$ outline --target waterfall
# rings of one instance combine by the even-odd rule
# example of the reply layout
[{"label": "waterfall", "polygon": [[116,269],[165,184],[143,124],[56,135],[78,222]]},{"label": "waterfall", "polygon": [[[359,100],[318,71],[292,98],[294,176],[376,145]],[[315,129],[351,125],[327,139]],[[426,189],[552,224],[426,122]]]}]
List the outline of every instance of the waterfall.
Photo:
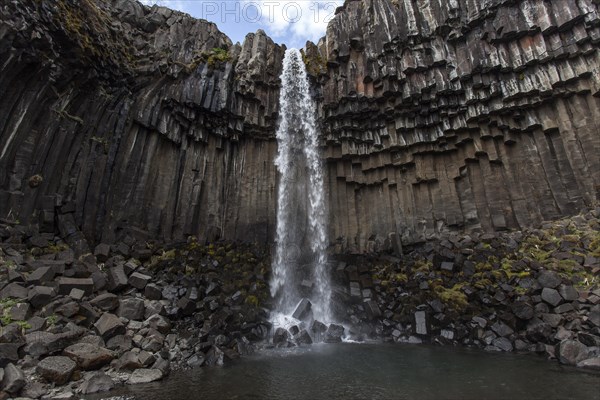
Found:
[{"label": "waterfall", "polygon": [[290,315],[302,298],[308,298],[312,304],[313,318],[322,321],[331,321],[330,303],[331,299],[331,286],[327,262],[326,206],[325,202],[323,168],[318,146],[318,132],[315,119],[316,107],[310,95],[308,78],[301,54],[297,49],[288,49],[284,55],[279,106],[280,113],[279,124],[276,136],[278,143],[278,154],[275,162],[280,174],[278,191],[276,245],[272,269],[271,294],[275,299],[275,313],[279,315]]}]

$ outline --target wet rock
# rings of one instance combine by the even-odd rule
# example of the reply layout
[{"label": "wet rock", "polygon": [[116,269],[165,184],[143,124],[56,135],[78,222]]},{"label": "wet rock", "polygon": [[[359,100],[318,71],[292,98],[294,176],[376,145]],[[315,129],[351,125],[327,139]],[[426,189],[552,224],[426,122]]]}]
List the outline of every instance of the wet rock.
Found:
[{"label": "wet rock", "polygon": [[323,340],[325,343],[337,343],[342,341],[342,337],[344,336],[344,330],[345,330],[343,326],[335,324],[330,324],[325,334],[325,336]]},{"label": "wet rock", "polygon": [[589,347],[600,347],[600,336],[597,336],[590,333],[580,332],[579,332],[577,336],[579,342]]},{"label": "wet rock", "polygon": [[312,303],[307,299],[303,298],[296,307],[295,311],[293,312],[292,317],[298,320],[303,320],[309,316],[311,312]]},{"label": "wet rock", "polygon": [[113,314],[108,313],[104,313],[100,318],[94,325],[99,334],[105,341],[117,335],[121,335],[125,333],[125,326],[117,316]]},{"label": "wet rock", "polygon": [[36,372],[46,380],[61,385],[66,383],[70,380],[72,375],[76,368],[76,363],[67,357],[61,356],[52,356],[44,359],[39,362],[36,368]]},{"label": "wet rock", "polygon": [[141,368],[143,369],[138,369],[134,371],[129,379],[128,378],[127,384],[135,384],[148,383],[156,381],[162,379],[163,375],[162,371],[158,369],[149,369]]},{"label": "wet rock", "polygon": [[81,387],[81,394],[89,394],[108,391],[114,388],[115,384],[113,380],[107,375],[103,372],[97,372],[87,377],[86,377]]},{"label": "wet rock", "polygon": [[323,323],[317,320],[314,320],[312,324],[310,329],[314,336],[320,340],[321,339],[323,334],[327,331],[327,326]]},{"label": "wet rock", "polygon": [[4,369],[4,373],[2,379],[2,390],[11,394],[17,394],[26,384],[26,380],[24,372],[19,368],[10,362]]},{"label": "wet rock", "polygon": [[104,311],[111,311],[116,309],[119,305],[119,299],[117,295],[110,293],[105,293],[95,297],[95,298],[90,301],[90,304]]},{"label": "wet rock", "polygon": [[364,302],[364,306],[367,312],[367,313],[371,319],[375,319],[381,317],[382,314],[380,309],[376,301],[372,300],[368,300]]},{"label": "wet rock", "polygon": [[597,370],[600,370],[600,356],[590,358],[577,362],[576,366],[582,368]]},{"label": "wet rock", "polygon": [[514,333],[514,330],[504,323],[500,321],[498,321],[492,325],[491,328],[497,335],[501,337],[505,337],[510,335]]},{"label": "wet rock", "polygon": [[288,338],[289,340],[289,335],[288,331],[284,328],[280,328],[282,327],[276,329],[274,334],[273,337],[273,344],[275,345],[279,345],[287,343]]},{"label": "wet rock", "polygon": [[144,301],[142,299],[134,298],[125,299],[119,300],[119,306],[117,312],[117,316],[131,320],[136,320],[140,321],[144,319],[145,307]]},{"label": "wet rock", "polygon": [[299,345],[308,345],[313,343],[312,339],[307,330],[303,329],[293,337],[294,341]]},{"label": "wet rock", "polygon": [[199,355],[198,353],[193,355],[186,361],[186,364],[191,368],[197,368],[203,365],[205,361],[205,359],[204,355],[200,353]]},{"label": "wet rock", "polygon": [[66,348],[62,353],[76,362],[79,367],[84,370],[96,370],[111,362],[113,358],[113,353],[105,348],[86,343],[77,343]]},{"label": "wet rock", "polygon": [[575,365],[579,362],[587,358],[588,358],[588,350],[586,346],[578,341],[574,340],[564,340],[559,344],[558,351],[558,359],[561,364],[570,365]]},{"label": "wet rock", "polygon": [[551,289],[547,287],[545,287],[542,291],[541,297],[545,302],[553,306],[557,306],[563,300],[559,293],[555,289]]}]

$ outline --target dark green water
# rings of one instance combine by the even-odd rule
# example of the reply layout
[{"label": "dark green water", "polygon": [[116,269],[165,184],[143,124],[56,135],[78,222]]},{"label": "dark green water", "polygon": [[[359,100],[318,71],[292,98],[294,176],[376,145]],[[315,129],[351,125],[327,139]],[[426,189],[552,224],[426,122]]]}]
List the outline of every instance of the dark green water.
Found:
[{"label": "dark green water", "polygon": [[515,399],[533,400],[566,399],[600,399],[600,374],[584,372],[533,356],[489,353],[475,351],[424,346],[373,344],[345,344],[335,345],[319,345],[306,349],[268,351],[221,368],[208,368],[172,374],[167,380],[146,385],[123,387],[102,396],[88,397],[94,399],[125,395],[150,400],[209,399],[213,400],[242,399],[416,399],[420,400],[455,399],[465,400],[496,399],[504,400]]}]

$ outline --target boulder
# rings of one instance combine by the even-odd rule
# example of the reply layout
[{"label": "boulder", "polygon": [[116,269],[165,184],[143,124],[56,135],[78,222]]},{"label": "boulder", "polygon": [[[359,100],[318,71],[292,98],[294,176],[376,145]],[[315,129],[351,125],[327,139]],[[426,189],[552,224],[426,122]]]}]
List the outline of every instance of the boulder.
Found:
[{"label": "boulder", "polygon": [[138,369],[143,367],[142,363],[138,357],[138,353],[131,351],[126,351],[117,361],[114,365],[115,365],[116,369],[121,370],[133,370]]},{"label": "boulder", "polygon": [[142,368],[144,369],[138,369],[134,371],[128,380],[126,384],[133,384],[148,383],[156,381],[162,379],[163,375],[162,371],[158,369],[148,369]]},{"label": "boulder", "polygon": [[344,327],[340,325],[334,324],[330,324],[325,334],[324,340],[322,340],[326,343],[337,343],[342,341],[342,338],[344,334]]},{"label": "boulder", "polygon": [[85,296],[85,291],[81,290],[82,289],[73,288],[69,294],[69,297],[77,301],[81,301]]},{"label": "boulder", "polygon": [[68,295],[74,288],[78,289],[83,290],[86,295],[91,295],[94,290],[94,281],[90,278],[80,278],[60,277],[58,280],[58,294],[64,295]]},{"label": "boulder", "polygon": [[154,314],[145,321],[144,324],[158,331],[163,334],[169,333],[171,329],[171,322],[166,318],[158,314]]},{"label": "boulder", "polygon": [[496,333],[497,335],[501,337],[505,337],[510,335],[515,332],[514,331],[514,330],[504,323],[500,321],[495,322],[491,327],[492,331]]},{"label": "boulder", "polygon": [[32,310],[30,304],[26,303],[19,303],[10,308],[9,315],[13,321],[24,321],[30,318]]},{"label": "boulder", "polygon": [[130,285],[142,291],[151,280],[151,276],[146,275],[138,272],[134,272],[129,276],[128,281],[129,285]]},{"label": "boulder", "polygon": [[144,296],[148,299],[151,300],[161,300],[162,298],[162,292],[161,288],[157,285],[153,283],[150,283],[145,286],[144,292]]},{"label": "boulder", "polygon": [[311,326],[310,330],[313,334],[314,339],[317,343],[318,342],[322,340],[323,336],[327,329],[327,326],[323,323],[317,320],[315,320]]},{"label": "boulder", "polygon": [[111,311],[115,309],[119,306],[119,299],[117,295],[110,293],[105,293],[97,296],[89,302],[90,304],[104,311]]},{"label": "boulder", "polygon": [[511,342],[511,341],[504,337],[501,337],[497,338],[492,341],[492,345],[503,351],[508,352],[512,351],[513,350],[513,346]]},{"label": "boulder", "polygon": [[117,316],[125,318],[131,320],[136,320],[140,321],[144,319],[145,306],[143,299],[133,298],[126,299],[119,300],[119,307],[117,311]]},{"label": "boulder", "polygon": [[8,298],[12,298],[22,300],[26,300],[28,297],[28,289],[15,282],[12,282],[5,286],[0,292],[0,298],[4,299]]},{"label": "boulder", "polygon": [[36,368],[36,372],[46,380],[61,385],[67,383],[70,379],[77,366],[76,363],[69,358],[64,356],[52,356],[44,359],[39,362]]},{"label": "boulder", "polygon": [[577,367],[590,369],[599,370],[600,370],[600,356],[596,356],[596,357],[589,358],[578,362],[576,365]]},{"label": "boulder", "polygon": [[104,262],[109,258],[110,254],[110,245],[102,243],[97,245],[94,251],[94,254],[99,262]]},{"label": "boulder", "polygon": [[114,388],[115,384],[113,380],[107,375],[103,372],[100,371],[95,373],[90,376],[86,377],[81,387],[81,394],[89,394],[108,391]]},{"label": "boulder", "polygon": [[273,337],[273,344],[276,345],[285,344],[289,338],[289,333],[285,328],[281,328],[281,327],[276,329],[274,334]]},{"label": "boulder", "polygon": [[546,287],[542,290],[541,296],[542,300],[543,300],[547,303],[553,306],[556,306],[562,302],[563,300],[558,291],[555,291],[557,290]]},{"label": "boulder", "polygon": [[566,301],[574,301],[578,299],[579,297],[579,293],[573,286],[569,285],[560,285],[558,289],[558,291],[562,298]]},{"label": "boulder", "polygon": [[54,268],[50,267],[38,267],[27,276],[27,283],[31,284],[38,285],[45,283],[50,282],[54,279],[55,273]]},{"label": "boulder", "polygon": [[113,314],[109,313],[104,313],[98,320],[94,325],[99,334],[105,341],[117,335],[125,334],[126,329],[120,318]]},{"label": "boulder", "polygon": [[120,291],[124,289],[128,286],[128,279],[126,274],[122,265],[118,265],[109,269],[107,273],[108,279],[108,287],[112,292],[116,292]]},{"label": "boulder", "polygon": [[4,373],[2,379],[2,390],[8,393],[15,395],[26,385],[26,380],[25,375],[22,370],[10,362],[4,369]]},{"label": "boulder", "polygon": [[298,303],[298,304],[295,309],[295,310],[292,315],[292,317],[298,320],[303,320],[308,317],[310,316],[311,312],[312,304],[308,299],[304,298]]},{"label": "boulder", "polygon": [[511,308],[516,317],[523,320],[530,320],[534,315],[534,309],[532,305],[528,303],[524,302],[516,302],[512,304]]},{"label": "boulder", "polygon": [[418,311],[414,313],[415,325],[415,333],[419,335],[427,335],[428,333],[428,324],[427,317],[425,311]]},{"label": "boulder", "polygon": [[583,344],[576,340],[571,340],[567,339],[560,342],[558,346],[558,359],[561,364],[570,365],[574,366],[579,362],[588,358],[588,348]]},{"label": "boulder", "polygon": [[369,318],[374,319],[381,317],[382,314],[380,309],[376,301],[375,301],[371,299],[364,302],[364,307],[368,314]]},{"label": "boulder", "polygon": [[537,279],[538,282],[542,288],[549,288],[553,289],[561,284],[561,278],[557,273],[553,271],[549,271],[545,270],[540,273]]},{"label": "boulder", "polygon": [[303,329],[293,336],[294,341],[299,345],[306,345],[311,344],[313,343],[312,339],[307,331],[308,330]]},{"label": "boulder", "polygon": [[30,289],[27,297],[30,303],[34,308],[41,308],[52,301],[53,298],[56,297],[56,293],[53,288],[46,286],[35,286]]},{"label": "boulder", "polygon": [[110,351],[102,347],[87,343],[78,343],[68,347],[63,351],[63,355],[67,356],[77,363],[80,369],[87,370],[96,370],[111,362],[113,358],[113,353]]},{"label": "boulder", "polygon": [[440,266],[441,270],[448,271],[448,272],[452,272],[454,269],[454,263],[452,262],[442,262]]}]

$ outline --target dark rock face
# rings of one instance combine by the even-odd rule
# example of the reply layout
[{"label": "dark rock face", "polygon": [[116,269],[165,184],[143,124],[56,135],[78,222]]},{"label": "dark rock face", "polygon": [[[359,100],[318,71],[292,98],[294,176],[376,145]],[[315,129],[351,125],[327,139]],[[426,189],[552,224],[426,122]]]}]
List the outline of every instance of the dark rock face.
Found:
[{"label": "dark rock face", "polygon": [[541,0],[507,2],[498,0],[484,2],[460,0],[420,6],[411,1],[348,0],[328,26],[326,39],[320,42],[313,63],[321,60],[325,68],[317,73],[322,96],[320,109],[330,168],[330,204],[343,204],[343,208],[330,210],[333,236],[346,238],[343,246],[362,251],[376,247],[393,247],[395,238],[410,241],[447,231],[478,229],[496,231],[533,225],[572,212],[598,199],[595,187],[600,180],[598,129],[600,82],[592,71],[598,68],[597,25],[600,16],[594,0],[549,2]]},{"label": "dark rock face", "polygon": [[[149,8],[131,0],[81,2],[70,0],[27,1],[3,7],[0,16],[4,28],[0,46],[3,62],[0,87],[4,95],[0,108],[3,115],[0,128],[0,215],[30,216],[38,209],[40,224],[52,229],[56,217],[62,234],[81,250],[90,251],[86,241],[112,243],[123,228],[140,237],[180,238],[192,234],[207,238],[223,237],[265,241],[273,220],[275,168],[272,162],[277,148],[273,136],[278,95],[277,85],[283,50],[261,31],[248,35],[242,46],[233,44],[214,24],[160,7]],[[216,48],[225,50],[226,55],[220,59],[213,53]],[[104,259],[106,247],[95,250]],[[39,175],[34,186],[29,179]]]},{"label": "dark rock face", "polygon": [[[313,75],[327,163],[326,183],[329,195],[330,237],[339,238],[336,251],[398,250],[399,245],[450,231],[496,231],[529,226],[575,212],[597,200],[600,175],[598,128],[598,14],[594,0],[554,2],[539,0],[473,2],[464,0],[441,2],[438,7],[415,7],[413,3],[384,0],[347,1],[329,25],[326,38],[305,48],[307,69]],[[101,262],[107,261],[113,243],[118,254],[145,256],[125,238],[178,240],[192,234],[204,239],[226,238],[266,243],[274,231],[276,186],[274,129],[277,115],[280,70],[284,48],[273,43],[262,31],[248,35],[242,45],[235,45],[212,24],[160,7],[147,8],[132,0],[75,1],[28,0],[8,3],[0,12],[3,31],[0,40],[0,92],[0,215],[38,224],[42,232],[59,231],[77,253],[93,251]],[[125,287],[127,277],[117,273],[114,290]],[[35,244],[46,245],[46,238],[34,236]]]}]

